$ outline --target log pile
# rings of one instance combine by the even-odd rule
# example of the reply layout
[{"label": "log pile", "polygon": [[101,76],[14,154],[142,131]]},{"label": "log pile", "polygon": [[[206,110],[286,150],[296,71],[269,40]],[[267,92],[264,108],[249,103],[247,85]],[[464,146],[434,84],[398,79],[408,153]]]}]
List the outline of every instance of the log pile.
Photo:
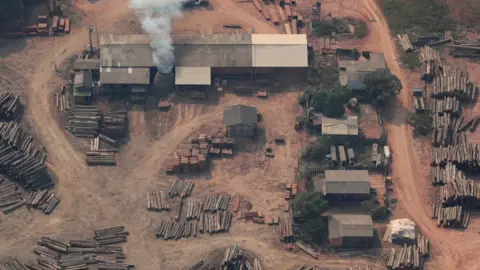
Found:
[{"label": "log pile", "polygon": [[3,208],[3,213],[6,214],[12,212],[25,204],[25,200],[21,195],[19,188],[16,184],[10,182],[6,182],[4,178],[0,178],[0,208]]},{"label": "log pile", "polygon": [[116,161],[115,156],[116,158],[116,153],[113,151],[90,151],[86,153],[86,162],[88,166],[114,166],[116,165]]},{"label": "log pile", "polygon": [[101,134],[114,138],[120,138],[124,137],[126,133],[127,110],[120,110],[118,111],[109,112],[103,115],[100,127]]},{"label": "log pile", "polygon": [[451,49],[450,50],[450,54],[454,57],[480,57],[480,43],[477,41],[468,41],[464,42],[455,42],[455,44],[454,45],[450,45]]},{"label": "log pile", "polygon": [[430,244],[429,240],[425,237],[420,235],[421,234],[417,234],[416,243],[416,247],[421,256],[425,257],[429,256],[430,246]]},{"label": "log pile", "polygon": [[[448,114],[452,114],[456,116],[461,115],[461,101],[455,96],[451,97],[444,97],[440,99],[432,99],[430,103],[431,112],[435,114],[441,115]],[[421,96],[423,108],[424,110],[424,104],[423,99]]]},{"label": "log pile", "polygon": [[477,207],[480,203],[480,188],[477,183],[471,180],[466,180],[466,178],[458,179],[454,181],[448,182],[440,188],[440,200],[443,206],[456,206],[456,205],[468,207]]},{"label": "log pile", "polygon": [[192,236],[196,237],[198,229],[197,228],[197,224],[195,221],[191,222],[177,222],[169,220],[163,220],[160,225],[157,229],[155,233],[156,237],[160,239],[167,240],[177,240],[181,238],[186,238]]},{"label": "log pile", "polygon": [[473,83],[469,81],[468,77],[468,73],[464,70],[459,69],[455,68],[450,68],[443,71],[444,75],[442,76],[436,76],[433,80],[432,87],[431,96],[435,98],[448,97],[457,97],[463,100],[474,100],[477,94],[477,86]]},{"label": "log pile", "polygon": [[[355,266],[346,268],[343,270],[374,270],[374,266],[373,266],[366,264],[367,265]],[[312,268],[314,269],[310,269],[313,270],[319,270],[319,268]],[[305,270],[306,270],[310,268],[306,268]]]},{"label": "log pile", "polygon": [[177,179],[172,186],[169,191],[168,194],[171,198],[176,197],[185,198],[191,195],[191,191],[192,192],[194,187],[194,183],[191,181],[181,180]]},{"label": "log pile", "polygon": [[318,259],[318,254],[313,250],[309,247],[299,242],[296,242],[296,246],[303,251],[312,257],[312,258],[317,259]]},{"label": "log pile", "polygon": [[[32,268],[28,268],[22,263],[17,259],[13,257],[8,257],[0,261],[0,269],[5,270],[26,270],[31,269],[36,270],[38,269]],[[38,268],[39,270],[43,270],[42,268]]]},{"label": "log pile", "polygon": [[443,166],[449,162],[457,165],[458,166],[475,168],[479,168],[480,152],[480,145],[476,144],[456,144],[458,145],[443,147],[432,147],[431,164],[434,166]]},{"label": "log pile", "polygon": [[[167,162],[166,169],[167,174],[183,173],[196,172],[201,172],[207,170],[207,159],[210,153],[209,152],[211,146],[209,138],[206,134],[199,134],[199,136],[190,138],[189,143],[181,145],[179,149],[175,153],[173,159]],[[220,154],[220,149],[217,153]]]},{"label": "log pile", "polygon": [[392,248],[392,249],[387,262],[387,267],[390,269],[423,269],[424,265],[424,258],[420,253],[418,248],[414,246],[406,246],[402,248]]},{"label": "log pile", "polygon": [[439,53],[435,50],[428,46],[425,46],[420,49],[419,54],[419,59],[422,64],[421,69],[421,79],[429,81],[435,77],[439,74],[442,67],[442,64],[441,59]]},{"label": "log pile", "polygon": [[95,106],[85,105],[74,105],[71,110],[68,111],[68,123],[67,128],[71,133],[77,137],[86,138],[93,138],[97,136],[100,126],[101,114],[99,108]]},{"label": "log pile", "polygon": [[68,97],[68,93],[66,93],[66,87],[67,86],[63,85],[61,90],[60,93],[57,93],[53,96],[55,96],[56,105],[57,109],[58,109],[63,112],[68,112],[71,108],[71,104]]},{"label": "log pile", "polygon": [[226,211],[228,207],[231,197],[228,195],[216,194],[218,195],[206,196],[204,199],[202,204],[203,206],[203,211],[205,212],[209,212]]},{"label": "log pile", "polygon": [[250,263],[242,250],[236,245],[226,249],[224,256],[222,260],[220,269],[223,270],[238,269],[242,269],[261,270],[262,268],[260,263],[258,259],[254,258],[252,264]]},{"label": "log pile", "polygon": [[289,217],[285,217],[285,218],[280,220],[280,241],[287,243],[291,243],[295,241],[294,233],[291,219]]},{"label": "log pile", "polygon": [[10,121],[8,120],[13,120],[18,119],[22,111],[22,104],[20,103],[19,96],[15,95],[11,93],[2,93],[4,94],[0,94],[0,119]]},{"label": "log pile", "polygon": [[97,246],[102,246],[106,245],[117,244],[125,242],[127,242],[127,238],[129,234],[122,225],[118,227],[114,227],[97,230],[96,229],[94,239],[95,241]]},{"label": "log pile", "polygon": [[437,226],[439,227],[441,226],[445,228],[467,228],[468,224],[470,220],[470,213],[465,212],[462,206],[444,207],[440,204],[434,204],[432,207],[432,218],[437,220]]},{"label": "log pile", "polygon": [[199,232],[204,233],[214,234],[215,233],[228,232],[230,228],[232,220],[233,214],[229,211],[218,211],[214,213],[205,213],[201,214],[199,221]]},{"label": "log pile", "polygon": [[191,201],[187,203],[187,207],[186,220],[195,220],[193,219],[199,220],[203,209],[203,203],[201,202],[191,202]]},{"label": "log pile", "polygon": [[47,190],[37,190],[39,191],[34,191],[30,192],[28,199],[26,202],[27,207],[41,210],[44,214],[49,214],[53,212],[53,211],[59,203],[60,202],[60,198],[53,192],[51,192]]},{"label": "log pile", "polygon": [[147,210],[150,211],[170,211],[170,204],[169,206],[167,195],[162,191],[152,191],[147,193]]},{"label": "log pile", "polygon": [[413,51],[414,49],[412,44],[408,36],[408,34],[399,35],[401,34],[397,35],[399,42],[402,47],[404,51],[404,52],[408,53]]}]

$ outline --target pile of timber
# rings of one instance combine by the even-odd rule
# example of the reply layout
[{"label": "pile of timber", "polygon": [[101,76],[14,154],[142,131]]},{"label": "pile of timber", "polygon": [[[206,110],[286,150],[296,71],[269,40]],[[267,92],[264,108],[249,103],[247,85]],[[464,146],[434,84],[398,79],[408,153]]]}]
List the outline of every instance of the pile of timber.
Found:
[{"label": "pile of timber", "polygon": [[318,259],[318,254],[312,249],[306,245],[299,242],[297,242],[295,243],[297,247],[312,257],[312,258],[317,259]]},{"label": "pile of timber", "polygon": [[201,172],[207,169],[207,158],[209,154],[210,144],[209,137],[205,134],[199,134],[199,136],[190,138],[189,143],[183,144],[180,147],[175,153],[173,159],[168,162],[166,166],[166,172],[169,174],[178,173]]},{"label": "pile of timber", "polygon": [[392,250],[387,261],[387,267],[390,269],[423,269],[424,265],[424,257],[420,254],[419,249],[414,246],[406,246],[402,248],[392,248]]},{"label": "pile of timber", "polygon": [[[351,267],[346,268],[343,270],[374,270],[374,266],[372,266],[367,264],[365,265],[359,265]],[[319,268],[316,268],[316,270],[319,270]],[[305,269],[306,270],[309,268]],[[313,268],[312,270],[314,270]]]},{"label": "pile of timber", "polygon": [[432,145],[435,147],[441,147],[454,146],[463,144],[467,144],[466,134],[464,131],[469,128],[469,123],[465,124],[463,122],[463,118],[453,118],[448,115],[444,115],[440,116],[436,114],[432,115],[433,122],[432,125],[433,128],[431,136],[432,136]]},{"label": "pile of timber", "polygon": [[226,249],[224,256],[221,263],[220,268],[222,270],[238,269],[242,269],[261,270],[262,268],[260,262],[256,257],[251,264],[245,254],[238,246],[239,245],[235,245]]},{"label": "pile of timber", "polygon": [[200,216],[203,210],[203,203],[201,202],[191,202],[191,201],[187,203],[187,208],[186,219],[189,220],[195,220],[193,219],[199,220],[200,218]]},{"label": "pile of timber", "polygon": [[[124,137],[127,129],[127,110],[120,110],[118,111],[109,112],[103,115],[100,127],[100,133],[106,137],[116,138],[120,138]],[[107,142],[115,145],[117,143],[113,140],[104,140]]]},{"label": "pile of timber", "polygon": [[454,56],[455,57],[480,57],[480,42],[476,41],[469,41],[465,42],[455,42],[455,44],[449,46],[451,47],[450,54]]},{"label": "pile of timber", "polygon": [[150,211],[170,211],[170,207],[166,193],[162,191],[151,191],[147,193],[147,210]]},{"label": "pile of timber", "polygon": [[436,50],[428,46],[425,46],[420,49],[419,54],[419,59],[422,64],[421,69],[421,79],[424,80],[430,80],[437,76],[440,73],[442,66],[440,55]]},{"label": "pile of timber", "polygon": [[62,85],[60,92],[55,94],[55,100],[57,109],[60,109],[60,111],[67,112],[71,109],[71,104],[69,100],[68,94],[67,87],[66,85]]},{"label": "pile of timber", "polygon": [[87,138],[93,138],[97,136],[100,126],[100,121],[102,117],[99,108],[95,106],[85,105],[75,105],[69,110],[68,115],[68,122],[67,129],[74,135],[78,137]]},{"label": "pile of timber", "polygon": [[290,243],[295,241],[294,233],[293,229],[292,222],[291,218],[287,217],[284,217],[286,218],[280,220],[280,241],[287,243]]},{"label": "pile of timber", "polygon": [[8,182],[2,177],[0,180],[0,208],[3,208],[2,212],[5,214],[8,214],[19,208],[25,204],[25,201],[20,192],[19,186],[14,183]]},{"label": "pile of timber", "polygon": [[[32,268],[28,268],[22,263],[17,259],[13,257],[7,257],[7,258],[0,260],[0,269],[5,270],[26,270],[31,269],[36,270],[38,269]],[[39,270],[44,270],[40,268],[39,268]]]},{"label": "pile of timber", "polygon": [[3,93],[5,94],[0,94],[0,118],[3,120],[11,120],[18,119],[21,113],[22,109],[22,104],[20,103],[19,96],[15,95],[11,93]]},{"label": "pile of timber", "polygon": [[[444,114],[452,114],[457,116],[461,114],[461,101],[455,96],[451,97],[445,97],[438,99],[432,99],[430,103],[430,105],[432,113],[437,114],[443,115]],[[416,97],[422,99],[422,104],[424,110],[424,108],[423,97]],[[417,106],[416,104],[416,108],[418,108]]]},{"label": "pile of timber", "polygon": [[480,145],[476,144],[456,144],[458,145],[443,147],[432,147],[431,163],[433,166],[440,165],[444,165],[450,162],[461,166],[475,168],[479,167],[480,153]]},{"label": "pile of timber", "polygon": [[224,232],[228,232],[230,228],[232,220],[233,214],[229,211],[218,211],[214,213],[203,213],[200,215],[199,224],[198,228],[200,233],[207,233],[211,234]]},{"label": "pile of timber", "polygon": [[203,204],[203,211],[205,212],[209,212],[226,211],[228,207],[231,197],[228,195],[217,194],[217,195],[206,196],[203,201],[202,206]]},{"label": "pile of timber", "polygon": [[480,203],[480,188],[477,183],[471,180],[459,179],[447,183],[440,188],[440,199],[443,206],[464,206],[469,208],[478,207]]},{"label": "pile of timber", "polygon": [[214,266],[207,263],[203,260],[198,261],[196,264],[189,268],[189,270],[206,270],[215,269],[215,267]]},{"label": "pile of timber", "polygon": [[440,204],[434,204],[432,207],[432,218],[437,220],[437,226],[439,227],[441,226],[445,228],[467,228],[468,224],[470,220],[470,213],[465,212],[462,206],[444,207]]},{"label": "pile of timber", "polygon": [[116,244],[127,242],[127,238],[129,234],[125,229],[124,226],[117,226],[119,227],[114,227],[97,230],[95,230],[95,234],[94,239],[95,241],[97,246]]},{"label": "pile of timber", "polygon": [[52,180],[44,163],[47,156],[46,150],[40,145],[35,142],[32,135],[24,130],[21,125],[15,122],[9,122],[7,123],[0,123],[0,169],[5,175],[9,176],[11,180],[18,183],[27,189],[33,190],[49,188],[53,186]]},{"label": "pile of timber", "polygon": [[60,198],[53,192],[51,192],[47,190],[36,190],[38,191],[34,191],[30,192],[28,199],[26,202],[27,207],[41,210],[44,214],[50,214],[56,207],[60,201]]},{"label": "pile of timber", "polygon": [[429,256],[430,244],[429,240],[425,237],[420,235],[421,234],[417,234],[416,241],[416,247],[421,256],[425,257]]},{"label": "pile of timber", "polygon": [[169,190],[168,195],[173,198],[174,197],[186,198],[186,197],[190,196],[191,192],[192,192],[194,187],[194,183],[191,181],[181,180],[177,179]]},{"label": "pile of timber", "polygon": [[397,36],[400,44],[405,52],[408,53],[413,51],[414,49],[412,44],[408,36],[408,34],[404,34],[402,35],[398,34]]},{"label": "pile of timber", "polygon": [[169,220],[163,220],[158,228],[155,233],[156,237],[165,240],[177,240],[183,237],[186,238],[192,236],[196,237],[198,229],[197,228],[197,224],[195,221],[191,222],[177,222]]},{"label": "pile of timber", "polygon": [[380,151],[379,146],[379,145],[375,143],[373,144],[372,145],[372,155],[371,157],[372,163],[376,165],[376,167],[382,167],[388,165],[388,160],[385,155],[385,154]]},{"label": "pile of timber", "polygon": [[433,79],[433,83],[431,89],[431,96],[435,98],[448,97],[457,97],[463,100],[475,100],[477,93],[477,86],[473,83],[469,81],[468,77],[468,73],[465,71],[460,71],[456,72],[452,71],[452,72],[446,75],[442,76],[438,76]]},{"label": "pile of timber", "polygon": [[466,180],[466,178],[463,172],[457,169],[457,167],[453,164],[454,163],[448,162],[444,165],[436,166],[432,166],[431,174],[433,179],[432,184],[435,186],[440,186],[445,184],[446,183],[461,180]]},{"label": "pile of timber", "polygon": [[114,166],[116,165],[116,161],[115,156],[116,158],[116,152],[111,150],[107,150],[109,151],[90,151],[86,153],[86,161],[87,165],[92,166]]},{"label": "pile of timber", "polygon": [[421,112],[425,111],[425,99],[422,97],[414,97],[414,107],[416,111],[417,112]]}]

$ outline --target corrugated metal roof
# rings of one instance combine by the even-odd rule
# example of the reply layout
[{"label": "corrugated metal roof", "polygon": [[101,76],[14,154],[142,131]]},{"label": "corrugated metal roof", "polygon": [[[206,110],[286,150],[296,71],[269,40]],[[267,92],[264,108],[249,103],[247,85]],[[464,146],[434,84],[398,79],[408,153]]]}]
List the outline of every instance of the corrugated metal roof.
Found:
[{"label": "corrugated metal roof", "polygon": [[173,45],[233,45],[248,45],[252,44],[252,37],[250,34],[238,33],[231,33],[227,34],[223,33],[223,34],[200,35],[184,34],[174,34],[171,36]]},{"label": "corrugated metal roof", "polygon": [[366,215],[344,214],[337,214],[329,216],[329,237],[330,239],[342,237],[373,237],[373,222],[370,215]]},{"label": "corrugated metal roof", "polygon": [[196,44],[194,45],[176,45],[174,53],[176,65],[187,67],[252,67],[252,45],[204,45]]},{"label": "corrugated metal roof", "polygon": [[234,105],[224,110],[224,114],[223,121],[224,125],[228,126],[240,124],[252,125],[257,123],[257,109],[254,107],[243,105]]},{"label": "corrugated metal roof", "polygon": [[101,66],[104,67],[150,67],[155,66],[152,50],[149,45],[103,45],[100,50]]},{"label": "corrugated metal roof", "polygon": [[253,46],[252,61],[253,67],[308,67],[308,52],[307,45],[258,45],[254,44]]},{"label": "corrugated metal roof", "polygon": [[358,130],[359,125],[358,124],[358,116],[349,116],[341,118],[329,118],[324,116],[321,118],[322,130],[322,134],[327,135],[358,135],[359,131]]},{"label": "corrugated metal roof", "polygon": [[175,67],[175,85],[211,85],[211,67]]},{"label": "corrugated metal roof", "polygon": [[100,67],[100,59],[78,59],[80,60],[75,60],[74,65],[74,70],[98,70]]},{"label": "corrugated metal roof", "polygon": [[100,70],[100,78],[101,84],[137,84],[148,85],[150,82],[150,72],[149,68],[120,68],[102,67]]},{"label": "corrugated metal roof", "polygon": [[255,45],[307,45],[307,38],[305,34],[252,34],[251,36],[252,44]]},{"label": "corrugated metal roof", "polygon": [[151,36],[146,34],[101,34],[100,37],[100,46],[107,44],[111,44],[124,45],[128,44],[132,45],[135,44],[146,45],[150,45],[151,41]]},{"label": "corrugated metal roof", "polygon": [[325,194],[370,194],[370,182],[368,172],[367,170],[325,170]]},{"label": "corrugated metal roof", "polygon": [[75,73],[74,80],[74,88],[81,87],[91,87],[93,82],[92,75],[93,74],[89,71],[85,71],[80,71]]}]

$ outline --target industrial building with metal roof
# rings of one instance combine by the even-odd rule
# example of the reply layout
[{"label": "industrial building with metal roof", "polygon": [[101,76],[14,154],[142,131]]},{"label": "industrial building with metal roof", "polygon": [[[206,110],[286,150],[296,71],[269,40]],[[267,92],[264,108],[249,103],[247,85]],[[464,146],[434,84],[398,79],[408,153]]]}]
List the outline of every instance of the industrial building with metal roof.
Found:
[{"label": "industrial building with metal roof", "polygon": [[329,202],[354,202],[366,200],[370,199],[370,180],[367,170],[325,170],[325,179],[323,189],[324,194]]},{"label": "industrial building with metal roof", "polygon": [[321,134],[326,135],[344,135],[357,136],[359,133],[359,125],[357,116],[347,116],[340,118],[331,118],[324,116],[320,117],[321,129]]},{"label": "industrial building with metal roof", "polygon": [[223,123],[226,127],[228,136],[235,137],[250,137],[254,136],[256,132],[257,122],[257,108],[245,105],[235,105],[225,109],[224,112]]},{"label": "industrial building with metal roof", "polygon": [[374,234],[373,227],[373,222],[370,215],[346,214],[334,214],[329,217],[328,228],[328,235],[329,241],[332,246],[341,247],[367,246],[372,244]]}]

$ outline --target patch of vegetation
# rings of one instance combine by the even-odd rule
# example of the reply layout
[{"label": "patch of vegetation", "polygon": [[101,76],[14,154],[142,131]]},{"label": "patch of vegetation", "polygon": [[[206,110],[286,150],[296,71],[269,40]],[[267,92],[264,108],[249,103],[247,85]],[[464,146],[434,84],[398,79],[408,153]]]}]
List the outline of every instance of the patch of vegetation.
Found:
[{"label": "patch of vegetation", "polygon": [[409,117],[408,118],[408,123],[414,128],[413,133],[413,135],[417,137],[424,136],[429,136],[431,133],[433,129],[432,124],[432,116],[430,112],[426,111],[422,113],[411,113]]},{"label": "patch of vegetation", "polygon": [[420,35],[441,34],[450,29],[454,26],[454,22],[449,14],[449,8],[445,1],[439,0],[382,0],[383,12],[393,33],[397,34],[410,32],[417,33]]},{"label": "patch of vegetation", "polygon": [[385,220],[388,216],[389,212],[386,206],[379,206],[377,207],[371,211],[371,215],[372,219],[376,221],[381,220]]},{"label": "patch of vegetation", "polygon": [[310,107],[312,107],[318,112],[322,112],[325,116],[335,118],[343,116],[345,112],[341,95],[337,92],[333,91],[315,91],[311,97],[312,103],[311,101]]},{"label": "patch of vegetation", "polygon": [[336,31],[336,27],[332,22],[323,20],[312,20],[312,33],[313,35],[318,37],[327,36],[331,36],[332,32],[334,32]]},{"label": "patch of vegetation", "polygon": [[362,20],[359,20],[357,24],[355,26],[354,35],[359,38],[364,38],[368,35],[369,31],[368,27],[366,22]]},{"label": "patch of vegetation", "polygon": [[317,137],[318,141],[315,145],[311,145],[306,148],[302,155],[302,158],[308,161],[314,161],[318,162],[324,160],[326,156],[330,151],[330,147],[331,145],[335,145],[336,140],[331,136],[323,135],[325,136],[319,136]]},{"label": "patch of vegetation", "polygon": [[296,235],[296,238],[310,244],[317,244],[322,242],[328,232],[328,227],[325,218],[320,215],[327,210],[327,202],[319,192],[304,192],[297,195],[292,202],[294,226]]},{"label": "patch of vegetation", "polygon": [[334,32],[341,34],[351,34],[351,30],[349,27],[351,24],[354,28],[354,35],[359,38],[363,38],[367,36],[369,32],[369,30],[365,21],[356,19],[351,17],[344,18],[332,18],[332,20],[312,20],[312,32],[316,37],[325,36],[330,36]]},{"label": "patch of vegetation", "polygon": [[421,63],[418,58],[418,54],[414,53],[401,53],[400,59],[401,61],[408,69],[413,70],[420,67],[421,65]]},{"label": "patch of vegetation", "polygon": [[401,81],[395,75],[391,73],[389,69],[378,69],[374,71],[369,73],[365,77],[363,82],[366,86],[366,90],[364,95],[364,99],[379,108],[382,108],[398,95],[402,87]]}]

